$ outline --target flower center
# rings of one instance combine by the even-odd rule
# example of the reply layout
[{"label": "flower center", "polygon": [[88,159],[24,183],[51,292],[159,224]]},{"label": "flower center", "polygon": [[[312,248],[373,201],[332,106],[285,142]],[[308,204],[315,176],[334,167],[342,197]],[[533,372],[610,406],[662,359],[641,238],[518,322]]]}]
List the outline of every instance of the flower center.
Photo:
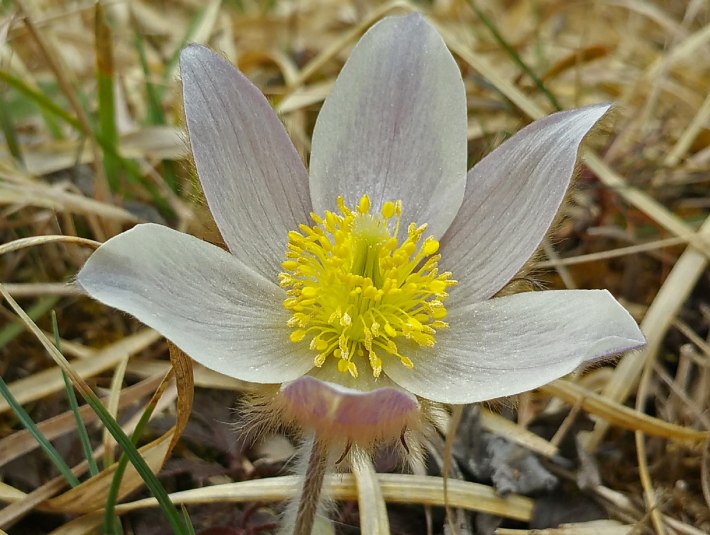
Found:
[{"label": "flower center", "polygon": [[413,368],[412,362],[398,350],[396,339],[402,337],[427,347],[434,346],[436,330],[447,328],[445,303],[448,288],[456,284],[450,272],[438,273],[439,244],[432,236],[421,240],[427,225],[408,225],[406,238],[400,243],[398,239],[402,209],[401,201],[384,203],[380,214],[371,214],[369,197],[365,194],[354,211],[348,208],[340,196],[337,201],[340,213],[326,212],[324,218],[312,213],[313,226],[300,225],[299,230],[289,232],[286,259],[282,264],[283,272],[279,274],[280,285],[288,291],[283,304],[293,314],[287,324],[294,329],[290,336],[292,343],[307,343],[315,353],[314,366],[321,367],[328,357],[337,358],[338,371],[358,377],[357,359],[367,358],[375,379],[382,373],[382,358],[397,357],[403,365]]}]

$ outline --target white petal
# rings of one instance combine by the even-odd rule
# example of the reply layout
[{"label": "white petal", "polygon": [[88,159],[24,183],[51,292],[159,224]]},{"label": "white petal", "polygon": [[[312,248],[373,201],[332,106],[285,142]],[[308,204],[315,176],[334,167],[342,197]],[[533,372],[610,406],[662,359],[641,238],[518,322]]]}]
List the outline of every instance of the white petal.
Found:
[{"label": "white petal", "polygon": [[92,297],[108,305],[131,314],[169,339],[194,359],[208,368],[239,379],[260,383],[278,383],[299,377],[311,368],[313,357],[289,341],[288,315],[282,304],[283,292],[279,287],[247,268],[229,253],[196,238],[159,225],[144,224],[111,239],[94,252],[77,276],[78,283]]},{"label": "white petal", "polygon": [[374,209],[378,211],[384,201],[402,200],[404,207],[403,223],[429,223],[429,233],[440,237],[451,222],[462,201],[466,170],[466,110],[465,93],[460,71],[438,33],[418,13],[409,16],[387,18],[372,27],[357,44],[323,105],[314,129],[310,167],[311,197],[315,211],[336,210],[336,196],[343,195],[347,204],[352,207],[363,194],[369,194]]},{"label": "white petal", "polygon": [[442,266],[453,273],[460,284],[451,291],[451,305],[466,304],[487,299],[498,291],[514,276],[537,249],[554,218],[564,197],[574,171],[580,143],[592,127],[609,109],[609,105],[599,105],[554,114],[531,124],[503,144],[473,167],[469,173],[463,205],[442,241]]},{"label": "white petal", "polygon": [[262,94],[248,79],[225,60],[200,45],[190,45],[181,52],[181,67],[185,111],[191,146],[200,180],[211,211],[229,249],[251,267],[271,280],[275,280],[284,257],[288,231],[296,229],[300,223],[306,223],[310,212],[307,172],[283,126]]},{"label": "white petal", "polygon": [[385,359],[384,372],[399,385],[422,397],[444,403],[468,403],[512,395],[538,387],[575,370],[581,363],[635,348],[645,343],[645,339],[632,317],[606,290],[564,290],[525,293],[494,299],[452,311],[447,318],[451,328],[438,334],[436,344],[432,349],[413,348],[408,352],[400,342],[400,351],[412,360],[414,368],[410,370],[394,359]]},{"label": "white petal", "polygon": [[325,382],[310,376],[305,376],[283,385],[277,400],[286,419],[296,421],[300,427],[314,431],[321,439],[345,443],[351,442],[366,447],[377,441],[393,441],[399,438],[405,429],[415,424],[419,413],[419,405],[415,397],[399,388],[385,387],[366,392],[349,388],[335,383]]}]

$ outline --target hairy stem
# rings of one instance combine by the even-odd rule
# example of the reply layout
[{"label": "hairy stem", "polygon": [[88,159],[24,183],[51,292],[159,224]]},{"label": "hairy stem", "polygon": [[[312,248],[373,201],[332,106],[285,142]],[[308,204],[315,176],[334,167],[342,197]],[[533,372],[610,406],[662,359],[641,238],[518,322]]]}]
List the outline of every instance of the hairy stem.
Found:
[{"label": "hairy stem", "polygon": [[315,436],[313,441],[303,482],[302,492],[299,501],[293,533],[295,535],[311,535],[318,507],[325,474],[327,470],[328,462],[328,449],[326,443]]}]

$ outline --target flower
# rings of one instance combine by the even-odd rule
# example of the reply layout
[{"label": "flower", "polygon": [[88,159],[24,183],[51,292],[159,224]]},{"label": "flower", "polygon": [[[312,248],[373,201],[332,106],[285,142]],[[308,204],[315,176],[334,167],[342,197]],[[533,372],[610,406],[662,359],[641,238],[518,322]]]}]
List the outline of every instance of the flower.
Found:
[{"label": "flower", "polygon": [[76,280],[91,297],[131,314],[163,334],[195,360],[216,371],[250,382],[283,385],[276,396],[278,412],[322,433],[366,443],[396,437],[416,421],[420,400],[460,404],[516,394],[542,385],[572,371],[582,363],[643,345],[644,338],[633,319],[607,291],[579,290],[531,292],[495,297],[535,252],[558,211],[574,171],[581,142],[610,106],[598,105],[553,114],[526,127],[466,172],[466,100],[460,70],[438,34],[419,14],[384,19],[369,30],[353,51],[321,109],[313,134],[309,173],[305,168],[279,119],[256,87],[229,63],[200,45],[190,45],[182,52],[181,65],[187,126],[198,174],[208,203],[229,252],[163,226],[145,223],[113,238],[95,251]]}]

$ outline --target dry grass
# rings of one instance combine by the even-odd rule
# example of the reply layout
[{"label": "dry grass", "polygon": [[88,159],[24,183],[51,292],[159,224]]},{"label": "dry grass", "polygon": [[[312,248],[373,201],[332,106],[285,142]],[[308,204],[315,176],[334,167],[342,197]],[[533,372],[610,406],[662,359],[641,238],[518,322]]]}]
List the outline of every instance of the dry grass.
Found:
[{"label": "dry grass", "polygon": [[[612,100],[617,109],[604,134],[593,140],[563,220],[537,268],[550,287],[608,288],[635,314],[650,342],[646,348],[580,377],[563,379],[535,393],[520,396],[515,409],[483,413],[480,425],[538,454],[562,480],[566,499],[573,497],[585,505],[561,518],[577,525],[544,533],[706,533],[710,531],[710,279],[707,267],[710,253],[710,7],[704,0],[478,1],[443,0],[416,4],[438,26],[462,69],[469,97],[469,151],[472,163],[521,126],[556,109]],[[176,54],[186,40],[206,43],[232,59],[271,99],[304,157],[308,155],[310,134],[319,106],[358,36],[382,15],[412,10],[413,3],[321,0],[283,1],[106,1],[98,15],[93,2],[6,1],[0,27],[0,70],[24,86],[24,93],[3,77],[0,120],[6,141],[0,149],[0,282],[43,331],[51,332],[49,310],[57,310],[63,351],[75,372],[100,395],[128,430],[170,366],[165,341],[127,317],[93,303],[67,284],[96,244],[138,222],[150,219],[214,240],[215,230],[197,190],[185,147]],[[196,367],[197,396],[192,420],[170,454],[173,421],[187,418],[177,390],[168,387],[148,428],[146,453],[177,503],[206,504],[189,508],[196,530],[228,525],[235,533],[254,533],[273,524],[278,501],[293,492],[293,480],[278,475],[293,450],[277,438],[250,450],[224,422],[237,418],[228,410],[249,386]],[[69,492],[4,402],[0,401],[0,503],[0,528],[13,533],[89,533],[97,524],[110,478],[104,473]],[[9,305],[0,308],[0,376],[78,474],[86,474],[58,367]],[[488,486],[450,481],[449,505],[511,518],[498,528],[500,534],[525,533],[529,527],[549,527],[558,511],[546,496],[498,498]],[[380,478],[389,509],[394,533],[424,533],[422,504],[444,505],[440,478],[388,474]],[[119,506],[126,533],[165,533],[169,530],[149,498]],[[101,457],[115,459],[115,445],[86,407],[81,412]],[[340,533],[356,533],[357,516],[346,502],[338,514]],[[355,500],[355,484],[347,477],[329,482],[338,499]],[[514,53],[506,52],[471,6],[485,14]],[[585,523],[591,504],[600,505],[610,520]],[[432,508],[433,533],[442,532],[441,508]],[[131,498],[146,496],[137,479],[130,484]],[[115,114],[105,114],[113,86]],[[58,109],[50,109],[36,94],[43,94]],[[539,78],[533,81],[520,62]],[[104,135],[94,135],[96,120]]]}]

